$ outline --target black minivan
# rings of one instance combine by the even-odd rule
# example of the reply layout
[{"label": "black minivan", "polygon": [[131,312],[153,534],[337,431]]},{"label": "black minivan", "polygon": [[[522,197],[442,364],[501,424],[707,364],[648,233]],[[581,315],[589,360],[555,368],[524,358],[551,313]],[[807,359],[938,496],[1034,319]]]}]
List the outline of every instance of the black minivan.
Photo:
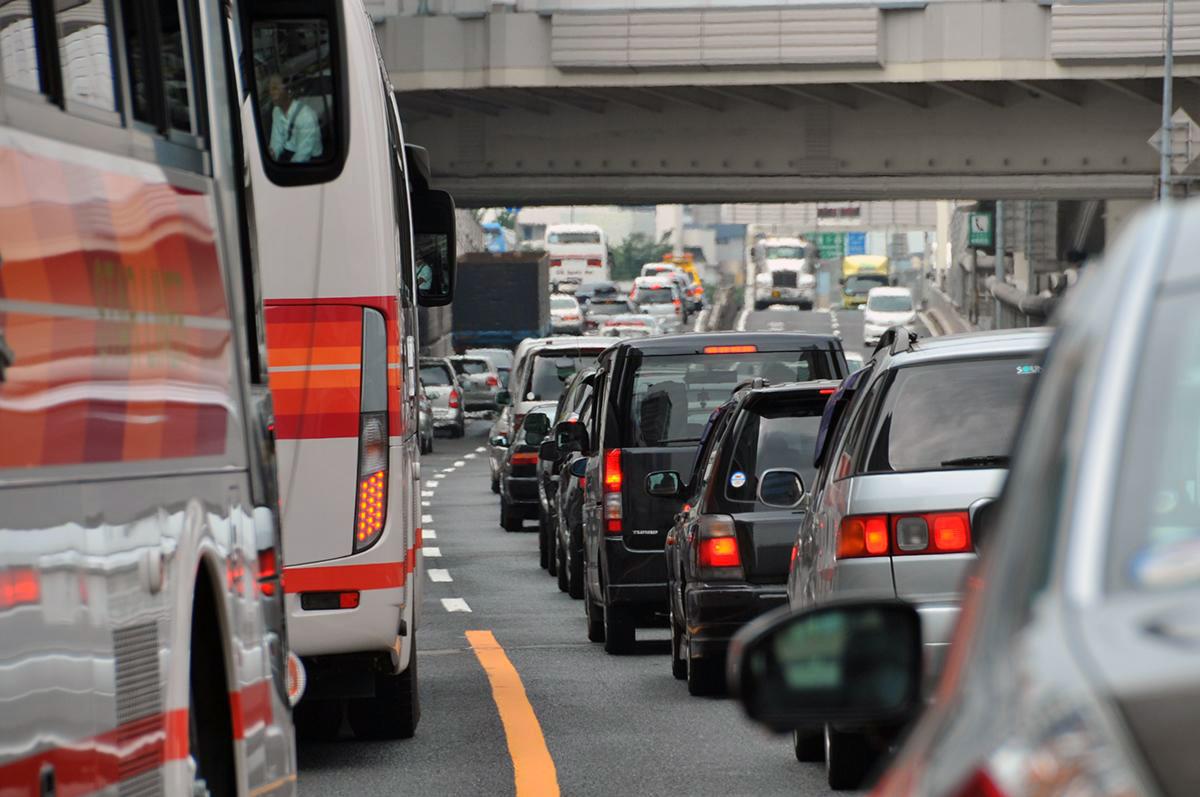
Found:
[{"label": "black minivan", "polygon": [[585,603],[588,639],[603,642],[608,653],[622,653],[632,650],[637,626],[665,625],[668,608],[664,549],[667,535],[681,506],[681,499],[647,495],[645,482],[650,472],[675,470],[685,482],[690,480],[697,445],[713,412],[726,403],[739,384],[760,378],[770,384],[843,378],[848,371],[841,341],[834,335],[784,332],[733,332],[671,335],[629,340],[612,346],[600,356],[594,387],[598,410],[585,430],[559,426],[558,443],[583,450],[588,456],[583,513]]}]

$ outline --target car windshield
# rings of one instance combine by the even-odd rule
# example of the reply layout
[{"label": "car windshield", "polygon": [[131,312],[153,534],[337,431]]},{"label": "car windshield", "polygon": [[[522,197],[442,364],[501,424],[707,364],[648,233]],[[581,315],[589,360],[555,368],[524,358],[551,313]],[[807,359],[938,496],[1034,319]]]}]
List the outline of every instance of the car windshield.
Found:
[{"label": "car windshield", "polygon": [[888,285],[888,276],[880,274],[867,274],[865,275],[854,275],[846,279],[845,288],[846,293],[853,295],[864,295],[874,288]]},{"label": "car windshield", "polygon": [[507,368],[511,366],[513,358],[513,353],[505,349],[470,349],[465,352],[468,356],[473,356],[489,360],[492,364],[498,367]]},{"label": "car windshield", "polygon": [[898,472],[969,468],[1006,468],[1017,428],[1029,393],[1040,370],[1040,354],[1026,356],[983,359],[912,366],[896,370],[874,423],[866,472]]},{"label": "car windshield", "polygon": [[540,352],[536,354],[522,395],[524,400],[557,401],[561,395],[567,383],[576,372],[594,364],[599,352],[589,353],[569,350]]},{"label": "car windshield", "polygon": [[653,355],[644,356],[632,377],[620,388],[625,397],[619,406],[621,445],[625,447],[692,445],[696,443],[711,413],[729,399],[731,392],[741,382],[758,377],[767,378],[772,384],[839,377],[829,371],[828,359],[824,352],[809,349],[795,352],[767,352],[724,354]]},{"label": "car windshield", "polygon": [[490,370],[489,365],[485,360],[472,360],[458,359],[450,361],[457,374],[477,375],[486,373]]},{"label": "car windshield", "polygon": [[905,295],[875,295],[869,297],[867,305],[868,309],[881,312],[909,312],[913,310],[913,305],[911,296]]},{"label": "car windshield", "polygon": [[564,297],[556,297],[551,299],[551,308],[557,310],[572,310],[577,309],[578,306],[576,301],[570,298]]},{"label": "car windshield", "polygon": [[1194,313],[1194,294],[1170,298],[1154,315],[1138,377],[1123,454],[1109,549],[1106,579],[1110,591],[1168,591],[1200,587],[1200,411],[1200,317]]},{"label": "car windshield", "polygon": [[551,244],[597,244],[601,243],[600,233],[585,231],[579,232],[554,232],[549,234],[546,241]]},{"label": "car windshield", "polygon": [[420,381],[426,386],[440,387],[441,386],[450,386],[453,382],[450,372],[445,366],[437,364],[431,364],[420,366]]},{"label": "car windshield", "polygon": [[664,304],[671,304],[674,298],[673,293],[670,288],[664,287],[656,288],[638,288],[635,294],[634,299],[635,303],[641,305]]},{"label": "car windshield", "polygon": [[627,302],[623,300],[615,302],[599,301],[594,300],[589,304],[587,312],[589,316],[601,316],[616,315],[627,313],[630,308]]},{"label": "car windshield", "polygon": [[[816,438],[826,400],[825,396],[763,398],[743,411],[737,421],[736,440],[722,464],[721,478],[724,483],[723,500],[718,499],[718,504],[754,505],[755,510],[778,509],[780,502],[771,500],[771,506],[758,501],[760,479],[768,470],[785,469],[797,471],[807,489],[812,486],[816,470],[813,462]],[[747,506],[718,506],[716,511],[747,511]]]},{"label": "car windshield", "polygon": [[766,250],[766,259],[803,259],[805,256],[805,251],[803,247],[786,245],[780,246],[769,246]]}]

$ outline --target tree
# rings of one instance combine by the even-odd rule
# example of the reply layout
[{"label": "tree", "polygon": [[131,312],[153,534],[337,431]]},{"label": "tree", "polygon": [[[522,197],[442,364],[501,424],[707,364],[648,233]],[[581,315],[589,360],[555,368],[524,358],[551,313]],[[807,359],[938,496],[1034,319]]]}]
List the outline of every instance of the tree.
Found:
[{"label": "tree", "polygon": [[612,279],[616,280],[631,279],[639,275],[643,264],[651,262],[661,261],[663,256],[671,251],[670,238],[671,232],[667,230],[659,241],[655,242],[651,237],[639,232],[632,233],[612,250]]}]

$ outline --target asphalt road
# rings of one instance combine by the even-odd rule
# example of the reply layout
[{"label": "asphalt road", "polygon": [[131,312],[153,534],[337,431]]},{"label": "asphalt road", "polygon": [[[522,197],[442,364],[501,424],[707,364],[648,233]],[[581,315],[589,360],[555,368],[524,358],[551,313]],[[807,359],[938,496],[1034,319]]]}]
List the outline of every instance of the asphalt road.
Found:
[{"label": "asphalt road", "polygon": [[[498,498],[489,491],[486,456],[482,450],[490,423],[475,419],[463,440],[437,439],[435,454],[423,458],[427,512],[423,589],[423,611],[418,630],[420,687],[423,715],[415,739],[393,742],[359,742],[344,734],[341,742],[302,742],[299,749],[300,791],[306,795],[500,795],[517,793],[510,744],[520,751],[537,742],[537,728],[514,727],[516,739],[507,738],[489,680],[465,633],[474,630],[490,630],[516,670],[545,741],[557,785],[563,795],[788,795],[828,794],[822,765],[797,763],[788,737],[772,736],[747,722],[732,700],[693,698],[670,674],[666,630],[639,631],[637,653],[615,658],[586,640],[582,602],[569,599],[538,566],[536,526],[527,522],[524,533],[505,533],[498,525]],[[559,794],[545,785],[520,791],[520,797]],[[514,689],[501,698],[512,702]]]},{"label": "asphalt road", "polygon": [[[874,347],[868,348],[864,345],[863,332],[863,311],[842,309],[803,311],[785,306],[776,306],[761,311],[748,310],[738,320],[739,329],[762,331],[807,331],[817,333],[834,333],[840,335],[846,350],[861,351],[868,360]],[[918,335],[927,336],[929,331],[923,325],[918,324]]]}]

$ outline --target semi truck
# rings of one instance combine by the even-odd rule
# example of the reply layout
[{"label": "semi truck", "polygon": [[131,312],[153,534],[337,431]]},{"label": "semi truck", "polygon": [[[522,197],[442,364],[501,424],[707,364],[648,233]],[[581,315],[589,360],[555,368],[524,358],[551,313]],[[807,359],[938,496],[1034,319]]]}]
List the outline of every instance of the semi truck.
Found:
[{"label": "semi truck", "polygon": [[551,329],[549,291],[548,257],[545,252],[535,250],[509,253],[470,253],[459,259],[452,327],[454,348],[460,352],[468,348],[512,348],[525,338],[549,336]]},{"label": "semi truck", "polygon": [[795,305],[801,309],[812,309],[815,301],[816,282],[813,265],[813,249],[806,240],[798,237],[772,237],[758,239],[749,249],[753,278],[752,292],[754,310],[762,310],[773,304]]}]

